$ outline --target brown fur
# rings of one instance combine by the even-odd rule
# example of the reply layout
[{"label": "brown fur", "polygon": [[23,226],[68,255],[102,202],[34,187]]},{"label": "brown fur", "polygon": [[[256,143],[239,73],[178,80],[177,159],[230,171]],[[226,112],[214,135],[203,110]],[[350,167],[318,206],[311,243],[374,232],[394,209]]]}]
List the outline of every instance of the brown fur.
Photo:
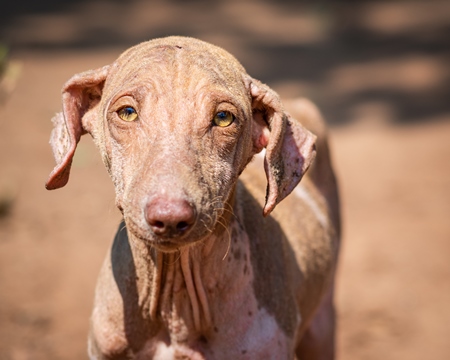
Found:
[{"label": "brown fur", "polygon": [[[89,350],[91,359],[169,359],[277,359],[281,358],[332,359],[334,355],[334,313],[332,299],[334,273],[339,245],[339,206],[335,179],[331,168],[324,124],[316,108],[305,99],[291,102],[292,116],[286,112],[278,96],[272,89],[249,76],[235,58],[218,47],[191,38],[169,37],[140,44],[126,51],[111,65],[74,76],[63,88],[63,112],[55,117],[51,141],[57,164],[46,185],[48,189],[56,189],[67,184],[73,153],[82,134],[90,132],[115,185],[117,205],[125,217],[99,275],[91,323]],[[227,127],[214,126],[212,119],[220,111],[232,112],[235,120]],[[117,112],[126,105],[136,109],[139,118],[131,122],[120,120]],[[316,156],[316,161],[302,183],[298,184]],[[265,156],[250,162],[265,147]]]}]

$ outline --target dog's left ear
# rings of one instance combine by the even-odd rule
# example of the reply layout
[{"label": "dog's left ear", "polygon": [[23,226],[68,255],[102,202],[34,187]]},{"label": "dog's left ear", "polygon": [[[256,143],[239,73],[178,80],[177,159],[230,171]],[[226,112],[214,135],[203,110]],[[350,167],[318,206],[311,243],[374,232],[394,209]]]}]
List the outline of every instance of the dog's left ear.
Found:
[{"label": "dog's left ear", "polygon": [[249,87],[252,99],[252,108],[253,114],[252,133],[254,150],[255,154],[266,148],[264,165],[267,178],[267,188],[266,201],[263,211],[264,216],[268,216],[278,203],[291,193],[311,164],[315,157],[315,143],[316,137],[288,114],[284,109],[278,94],[266,85],[257,80],[249,78],[247,83]]}]

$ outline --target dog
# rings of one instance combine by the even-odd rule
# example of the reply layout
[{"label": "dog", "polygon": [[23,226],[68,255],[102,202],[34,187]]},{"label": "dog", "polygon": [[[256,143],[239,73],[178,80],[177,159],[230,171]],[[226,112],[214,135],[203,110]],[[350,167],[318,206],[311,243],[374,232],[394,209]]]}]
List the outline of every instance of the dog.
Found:
[{"label": "dog", "polygon": [[340,240],[339,202],[336,179],[331,166],[325,125],[317,108],[305,98],[286,102],[287,112],[278,95],[271,88],[250,76],[236,59],[223,49],[193,38],[169,37],[142,43],[127,50],[113,64],[73,76],[64,86],[62,92],[63,111],[53,118],[54,127],[50,141],[57,164],[46,183],[47,189],[57,189],[66,185],[77,144],[83,134],[91,134],[115,187],[116,203],[124,218],[99,274],[91,320],[88,351],[91,359],[334,359],[335,313],[333,302],[334,279]]}]

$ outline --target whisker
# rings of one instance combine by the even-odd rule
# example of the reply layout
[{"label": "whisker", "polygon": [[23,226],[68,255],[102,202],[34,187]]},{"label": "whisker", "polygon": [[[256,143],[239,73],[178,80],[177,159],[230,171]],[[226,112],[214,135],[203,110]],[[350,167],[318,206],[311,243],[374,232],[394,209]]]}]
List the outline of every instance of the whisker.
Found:
[{"label": "whisker", "polygon": [[213,229],[208,226],[203,219],[200,219],[201,223],[202,222],[206,229],[209,233],[213,233]]},{"label": "whisker", "polygon": [[237,217],[234,212],[233,209],[230,210],[224,207],[220,208],[217,208],[215,209],[216,211],[221,210],[228,213],[234,217],[236,220],[237,218]]},{"label": "whisker", "polygon": [[181,249],[177,249],[178,257],[174,258],[173,262],[168,261],[166,262],[165,260],[165,264],[170,266],[173,265],[179,261],[181,257]]},{"label": "whisker", "polygon": [[224,230],[227,232],[228,236],[228,243],[226,252],[223,258],[222,257],[222,261],[224,261],[228,255],[230,250],[231,246],[232,237],[228,227],[223,223],[219,220],[217,220],[217,223],[222,226],[223,226]]},{"label": "whisker", "polygon": [[217,203],[218,203],[222,202],[223,196],[217,196],[211,200],[208,204],[208,206],[211,206]]}]

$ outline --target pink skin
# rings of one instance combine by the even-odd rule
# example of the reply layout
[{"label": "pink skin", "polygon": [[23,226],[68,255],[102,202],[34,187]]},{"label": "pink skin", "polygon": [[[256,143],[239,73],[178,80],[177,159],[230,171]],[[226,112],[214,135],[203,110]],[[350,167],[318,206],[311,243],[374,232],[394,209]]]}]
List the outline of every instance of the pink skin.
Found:
[{"label": "pink skin", "polygon": [[[330,285],[335,261],[334,230],[325,229],[314,217],[325,205],[324,216],[328,216],[326,201],[309,179],[304,189],[313,193],[309,206],[290,197],[280,211],[284,220],[268,215],[295,188],[315,157],[314,136],[286,113],[276,93],[265,85],[250,77],[233,57],[221,49],[193,39],[175,37],[147,42],[130,49],[109,66],[74,76],[63,88],[63,113],[56,116],[51,141],[57,164],[47,183],[47,188],[54,189],[66,185],[73,155],[81,135],[90,132],[115,185],[117,205],[125,218],[99,276],[91,323],[90,354],[92,359],[118,359],[129,356],[139,359],[187,358],[192,359],[293,359],[301,340]],[[267,183],[266,203],[262,206],[253,199],[261,190],[248,190],[238,179],[254,155],[266,148],[264,161]],[[213,122],[214,117],[222,112],[233,115],[233,121],[222,127]],[[308,221],[305,231],[282,225],[298,223],[294,216],[297,211]],[[121,117],[121,108],[133,108],[138,116],[130,121]],[[324,255],[314,259],[316,249],[303,245],[312,241],[323,247]],[[314,292],[303,286],[315,286]],[[303,258],[310,252],[309,263]],[[259,229],[271,229],[261,233]]]}]

